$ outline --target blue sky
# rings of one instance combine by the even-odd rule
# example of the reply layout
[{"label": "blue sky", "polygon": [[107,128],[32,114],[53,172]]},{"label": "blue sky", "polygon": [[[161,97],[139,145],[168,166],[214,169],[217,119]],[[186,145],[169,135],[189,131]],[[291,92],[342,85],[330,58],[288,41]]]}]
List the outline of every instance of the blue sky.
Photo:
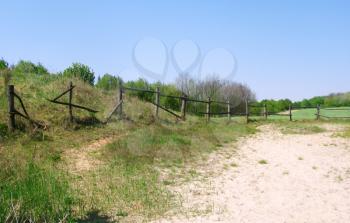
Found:
[{"label": "blue sky", "polygon": [[[174,57],[176,62],[190,65],[197,55],[197,45],[201,55],[190,71],[191,75],[197,77],[206,72],[218,72],[225,78],[233,68],[237,69],[234,75],[229,75],[230,79],[248,84],[257,94],[258,99],[269,98],[290,98],[294,100],[336,92],[350,91],[350,1],[323,0],[265,1],[221,1],[156,1],[152,0],[146,1],[65,1],[1,1],[0,16],[1,25],[0,40],[0,56],[12,64],[21,59],[43,63],[50,71],[55,72],[63,70],[73,62],[79,62],[89,65],[98,76],[107,73],[119,75],[128,80],[143,77],[151,81],[159,79],[168,82],[174,81],[178,70],[174,68],[173,48],[179,46]],[[151,70],[160,75],[154,75],[144,70]]]}]

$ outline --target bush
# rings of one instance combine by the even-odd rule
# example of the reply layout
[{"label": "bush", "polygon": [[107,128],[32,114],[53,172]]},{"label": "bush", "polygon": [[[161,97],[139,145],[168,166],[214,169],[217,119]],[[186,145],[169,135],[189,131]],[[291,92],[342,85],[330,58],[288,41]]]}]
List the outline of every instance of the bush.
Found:
[{"label": "bush", "polygon": [[0,59],[0,70],[4,70],[4,69],[8,68],[8,64],[4,59]]},{"label": "bush", "polygon": [[109,74],[104,74],[102,78],[98,78],[98,83],[97,81],[96,87],[101,88],[99,89],[110,90],[114,90],[118,89],[120,84],[122,83],[122,79],[120,77],[116,77]]},{"label": "bush", "polygon": [[93,71],[86,65],[79,63],[73,63],[72,65],[63,71],[63,76],[70,77],[76,77],[80,78],[85,82],[89,83],[90,85],[94,85],[95,76]]},{"label": "bush", "polygon": [[[150,85],[147,81],[147,80],[141,78],[135,81],[129,81],[123,85],[125,85],[127,87],[139,89],[143,89],[154,90],[156,89]],[[130,91],[130,95],[136,96],[140,99],[146,101],[154,101],[154,96],[152,93],[137,91]]]},{"label": "bush", "polygon": [[41,63],[35,64],[29,61],[20,60],[15,66],[14,69],[14,73],[19,74],[33,74],[44,75],[49,73],[48,71]]}]

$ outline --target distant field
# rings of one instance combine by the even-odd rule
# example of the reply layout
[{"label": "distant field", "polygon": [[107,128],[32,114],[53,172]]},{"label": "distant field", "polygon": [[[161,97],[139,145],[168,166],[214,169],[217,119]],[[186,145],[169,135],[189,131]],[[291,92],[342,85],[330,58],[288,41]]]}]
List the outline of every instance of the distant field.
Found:
[{"label": "distant field", "polygon": [[[320,114],[322,116],[333,117],[335,118],[350,117],[350,107],[339,107],[337,108],[321,109]],[[317,109],[301,109],[299,110],[293,110],[292,112],[292,116],[293,120],[312,120],[316,118]],[[288,120],[290,116],[270,115],[268,117],[269,120]],[[261,119],[264,117],[255,116],[251,116],[251,118],[256,119]],[[282,112],[279,114],[290,114],[287,112]],[[337,109],[345,109],[343,110],[335,110]],[[322,117],[320,118],[324,119],[328,118]]]},{"label": "distant field", "polygon": [[[338,118],[345,117],[350,117],[350,107],[337,107],[339,108],[322,109],[320,111],[320,115],[323,116]],[[297,110],[293,111],[293,119],[299,120],[297,119],[315,119],[317,111],[316,109],[300,109],[302,110]],[[347,109],[345,110],[335,110],[337,109]]]}]

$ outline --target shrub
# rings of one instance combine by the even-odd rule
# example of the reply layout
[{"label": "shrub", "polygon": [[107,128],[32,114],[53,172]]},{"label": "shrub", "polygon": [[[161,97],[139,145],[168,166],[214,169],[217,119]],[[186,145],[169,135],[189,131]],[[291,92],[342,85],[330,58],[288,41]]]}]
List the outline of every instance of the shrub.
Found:
[{"label": "shrub", "polygon": [[8,64],[4,59],[0,59],[0,70],[4,70],[4,69],[8,68]]},{"label": "shrub", "polygon": [[63,76],[70,77],[76,77],[80,78],[85,82],[89,83],[90,85],[94,85],[95,76],[93,71],[86,65],[79,63],[73,63],[72,65],[63,71]]},{"label": "shrub", "polygon": [[122,79],[120,77],[116,77],[109,74],[105,74],[101,79],[99,76],[96,86],[97,87],[101,89],[108,90],[113,90],[118,89],[119,85],[122,83]]},{"label": "shrub", "polygon": [[41,63],[35,64],[30,61],[27,61],[21,60],[15,65],[14,69],[14,73],[19,74],[37,74],[42,75],[50,73],[48,71]]},{"label": "shrub", "polygon": [[[144,89],[155,90],[147,81],[147,80],[141,78],[135,81],[129,81],[126,83],[125,84],[126,87],[129,87],[139,89]],[[136,96],[140,99],[146,101],[154,101],[154,96],[152,93],[137,91],[130,91],[130,95]]]}]

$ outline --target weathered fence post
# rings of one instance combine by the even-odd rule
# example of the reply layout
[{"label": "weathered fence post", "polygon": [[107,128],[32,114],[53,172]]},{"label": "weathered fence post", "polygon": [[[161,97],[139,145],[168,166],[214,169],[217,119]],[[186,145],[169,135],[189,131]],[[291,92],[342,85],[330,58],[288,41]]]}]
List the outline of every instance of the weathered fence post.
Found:
[{"label": "weathered fence post", "polygon": [[319,120],[320,118],[320,106],[318,103],[317,108],[317,115],[316,119]]},{"label": "weathered fence post", "polygon": [[15,115],[14,98],[14,85],[8,85],[8,90],[7,94],[8,98],[8,108],[9,116],[8,125],[8,129],[11,133],[15,128]]},{"label": "weathered fence post", "polygon": [[208,123],[210,120],[210,114],[211,110],[210,107],[211,103],[211,99],[212,98],[208,97],[207,107],[206,111],[207,115],[207,119]]},{"label": "weathered fence post", "polygon": [[265,120],[268,118],[267,107],[265,103],[264,105],[264,114]]},{"label": "weathered fence post", "polygon": [[186,97],[187,97],[184,93],[181,99],[181,116],[183,121],[187,120],[186,119],[186,106],[187,102]]},{"label": "weathered fence post", "polygon": [[289,120],[292,121],[292,107],[293,106],[289,105]]},{"label": "weathered fence post", "polygon": [[227,103],[227,107],[228,119],[229,121],[231,118],[231,113],[230,102],[228,99]]},{"label": "weathered fence post", "polygon": [[156,118],[158,118],[160,101],[160,90],[158,86],[156,89],[156,90],[155,105],[156,103],[155,110],[155,114]]},{"label": "weathered fence post", "polygon": [[249,123],[249,111],[248,100],[245,100],[246,114],[246,123]]},{"label": "weathered fence post", "polygon": [[123,86],[120,82],[119,87],[119,98],[118,103],[120,103],[119,110],[119,116],[122,117],[123,111],[123,101],[122,103],[123,99]]},{"label": "weathered fence post", "polygon": [[70,84],[69,89],[70,87],[69,94],[69,112],[70,122],[73,122],[73,118],[72,105],[73,89],[73,84],[71,81]]}]

